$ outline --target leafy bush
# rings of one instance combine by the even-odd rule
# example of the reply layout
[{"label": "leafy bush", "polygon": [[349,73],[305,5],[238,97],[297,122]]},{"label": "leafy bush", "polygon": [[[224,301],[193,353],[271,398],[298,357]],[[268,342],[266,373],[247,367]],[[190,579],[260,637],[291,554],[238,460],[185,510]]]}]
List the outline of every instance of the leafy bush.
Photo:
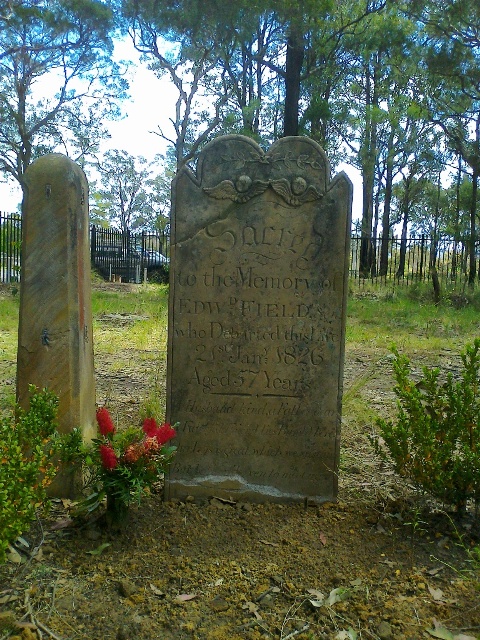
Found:
[{"label": "leafy bush", "polygon": [[[410,377],[410,364],[408,358],[402,355],[394,348],[394,374],[396,382],[394,389],[398,399],[398,413],[395,421],[377,418],[377,424],[391,459],[397,471],[425,491],[446,503],[455,505],[458,510],[463,510],[468,499],[472,499],[477,503],[480,497],[480,342],[478,338],[461,353],[463,368],[457,381],[450,372],[443,383],[440,379],[440,369],[424,367],[421,379],[417,382]],[[375,449],[385,458],[389,458],[378,438],[374,438]]]},{"label": "leafy bush", "polygon": [[57,470],[54,459],[59,440],[56,428],[58,399],[54,394],[46,390],[39,392],[31,385],[30,390],[30,407],[26,412],[17,407],[17,418],[9,417],[0,418],[0,564],[5,560],[5,553],[9,543],[15,540],[28,526],[34,518],[36,508],[45,500],[47,487],[51,482]]},{"label": "leafy bush", "polygon": [[156,268],[151,270],[148,275],[148,281],[152,283],[163,284],[169,284],[169,264],[163,264]]}]

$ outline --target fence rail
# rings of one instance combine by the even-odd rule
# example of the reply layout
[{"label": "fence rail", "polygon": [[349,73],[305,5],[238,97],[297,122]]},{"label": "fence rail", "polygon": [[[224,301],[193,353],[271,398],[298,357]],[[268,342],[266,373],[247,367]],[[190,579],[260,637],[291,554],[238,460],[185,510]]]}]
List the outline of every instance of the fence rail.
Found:
[{"label": "fence rail", "polygon": [[352,236],[350,251],[350,278],[360,285],[369,283],[381,285],[395,284],[408,286],[413,283],[430,281],[434,270],[442,284],[460,285],[466,282],[469,265],[467,244],[461,240],[456,240],[449,236],[433,239],[425,235],[417,237],[398,238],[391,236],[386,241],[381,237],[368,241],[368,254],[367,269],[362,269],[362,253],[364,241],[360,236]]},{"label": "fence rail", "polygon": [[93,225],[90,234],[91,263],[102,274],[105,279],[139,283],[147,275],[151,279],[166,281],[168,274],[168,269],[170,249],[169,235],[165,233],[151,233],[143,232],[136,234],[130,231],[123,232],[113,229],[107,229]]},{"label": "fence rail", "polygon": [[20,278],[21,250],[21,235],[22,231],[21,218],[18,214],[12,214],[10,215],[0,212],[0,283],[7,283],[18,282]]},{"label": "fence rail", "polygon": [[[466,282],[469,263],[467,246],[465,242],[448,237],[443,237],[434,241],[428,236],[412,237],[402,239],[393,237],[368,240],[368,269],[362,261],[365,249],[365,240],[358,236],[351,236],[349,271],[351,282],[359,286],[373,285],[398,286],[431,281],[433,266],[442,285],[460,286]],[[120,280],[124,282],[140,282],[146,277],[166,281],[170,252],[170,241],[168,230],[163,233],[132,233],[92,226],[90,232],[91,262],[106,280]],[[17,282],[20,277],[21,251],[21,217],[17,215],[8,215],[0,213],[0,282],[6,283]]]}]

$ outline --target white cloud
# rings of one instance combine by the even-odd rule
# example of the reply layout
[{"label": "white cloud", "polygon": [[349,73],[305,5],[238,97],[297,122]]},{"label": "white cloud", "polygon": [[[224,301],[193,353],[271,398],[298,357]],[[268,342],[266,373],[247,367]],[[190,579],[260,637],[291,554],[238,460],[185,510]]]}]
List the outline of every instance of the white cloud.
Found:
[{"label": "white cloud", "polygon": [[169,118],[173,116],[175,107],[176,93],[175,88],[167,76],[159,78],[147,68],[146,62],[140,62],[140,55],[134,48],[130,39],[126,39],[116,44],[114,57],[118,60],[130,60],[133,64],[129,79],[130,85],[129,91],[131,99],[123,104],[123,109],[127,115],[122,120],[106,123],[112,137],[102,144],[102,150],[116,148],[125,150],[132,155],[137,156],[141,155],[150,160],[158,153],[165,153],[167,146],[166,141],[153,132],[157,131],[160,124],[165,131],[170,131]]}]

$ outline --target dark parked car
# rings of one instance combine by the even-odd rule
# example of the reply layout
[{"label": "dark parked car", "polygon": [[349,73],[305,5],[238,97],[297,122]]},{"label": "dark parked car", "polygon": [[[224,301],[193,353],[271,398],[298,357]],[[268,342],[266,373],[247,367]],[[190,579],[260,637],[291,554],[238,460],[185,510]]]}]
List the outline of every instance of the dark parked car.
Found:
[{"label": "dark parked car", "polygon": [[143,251],[143,253],[140,249],[137,253],[139,257],[143,257],[143,261],[146,267],[157,267],[163,265],[169,264],[169,259],[159,252],[154,250],[147,250]]},{"label": "dark parked car", "polygon": [[148,256],[147,258],[149,262],[153,266],[158,266],[164,264],[168,264],[169,260],[166,256],[157,251],[147,251]]}]

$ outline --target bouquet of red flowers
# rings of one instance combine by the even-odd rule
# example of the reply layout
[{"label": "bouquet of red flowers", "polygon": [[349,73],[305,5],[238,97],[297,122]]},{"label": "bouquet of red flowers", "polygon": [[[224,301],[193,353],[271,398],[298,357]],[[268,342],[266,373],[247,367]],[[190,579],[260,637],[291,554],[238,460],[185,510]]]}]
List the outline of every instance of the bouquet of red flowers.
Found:
[{"label": "bouquet of red flowers", "polygon": [[158,425],[154,418],[146,418],[141,428],[127,428],[120,431],[116,429],[109,412],[105,407],[100,407],[96,414],[99,436],[80,448],[80,453],[86,473],[85,487],[92,492],[79,505],[80,511],[90,512],[99,507],[105,497],[107,498],[107,516],[109,512],[114,521],[119,521],[126,515],[129,505],[133,502],[139,502],[144,495],[150,492],[152,485],[162,478],[177,447],[166,444],[176,435],[176,430],[167,423]]}]

